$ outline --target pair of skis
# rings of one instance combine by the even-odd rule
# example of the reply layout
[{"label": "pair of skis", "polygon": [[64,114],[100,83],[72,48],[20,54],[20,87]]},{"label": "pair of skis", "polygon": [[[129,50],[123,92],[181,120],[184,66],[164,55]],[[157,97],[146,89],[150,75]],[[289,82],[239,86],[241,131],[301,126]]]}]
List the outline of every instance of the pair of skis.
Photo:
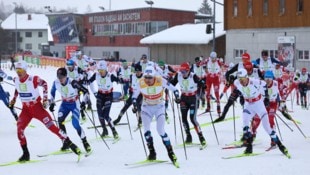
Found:
[{"label": "pair of skis", "polygon": [[[144,161],[140,161],[132,163],[126,163],[125,166],[130,166],[135,167],[144,166],[157,164],[169,162],[166,160],[142,160]],[[176,160],[176,162],[173,162],[173,164],[176,168],[180,168],[179,164]]]}]

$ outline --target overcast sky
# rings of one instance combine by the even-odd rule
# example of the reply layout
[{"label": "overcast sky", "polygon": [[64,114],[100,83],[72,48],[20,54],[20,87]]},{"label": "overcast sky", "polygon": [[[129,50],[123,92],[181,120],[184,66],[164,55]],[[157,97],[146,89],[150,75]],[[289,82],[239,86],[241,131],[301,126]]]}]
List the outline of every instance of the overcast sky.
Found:
[{"label": "overcast sky", "polygon": [[[145,0],[1,0],[7,5],[11,4],[13,9],[14,6],[12,2],[16,2],[18,4],[22,4],[28,7],[34,7],[37,9],[44,8],[44,6],[50,6],[51,8],[55,7],[58,9],[65,9],[68,7],[76,7],[80,13],[85,13],[89,4],[93,12],[100,11],[99,6],[103,6],[107,10],[111,7],[112,10],[127,9],[141,7],[145,7],[150,6],[145,3]],[[154,3],[153,7],[168,8],[174,9],[191,10],[196,11],[200,7],[203,0],[152,0]],[[216,14],[222,14],[222,6],[217,5]],[[209,2],[213,8],[213,2],[209,1]],[[216,0],[222,3],[224,0]]]}]

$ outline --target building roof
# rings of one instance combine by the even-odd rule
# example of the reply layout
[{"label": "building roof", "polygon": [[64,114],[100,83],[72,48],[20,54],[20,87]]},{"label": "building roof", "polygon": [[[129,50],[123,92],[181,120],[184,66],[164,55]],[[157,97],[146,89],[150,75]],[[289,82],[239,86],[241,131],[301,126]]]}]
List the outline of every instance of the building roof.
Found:
[{"label": "building roof", "polygon": [[[213,38],[213,34],[206,34],[206,24],[185,24],[181,25],[178,25],[167,29],[149,36],[142,39],[140,41],[141,44],[208,44]],[[223,25],[224,24],[220,23],[216,25],[216,30],[215,37],[218,37],[223,35],[226,33],[223,29]]]},{"label": "building roof", "polygon": [[[17,29],[22,30],[35,29],[42,30],[46,30],[48,27],[48,18],[44,15],[46,14],[17,14]],[[15,30],[15,13],[12,13],[9,17],[4,20],[1,25],[3,29],[10,30]],[[31,15],[31,20],[28,20],[28,15]]]},{"label": "building roof", "polygon": [[[48,41],[53,41],[53,39],[50,27],[48,23],[48,19],[46,15],[44,14],[17,14],[17,29],[20,30],[47,30],[48,34]],[[6,30],[14,30],[16,29],[15,22],[15,13],[13,13],[8,17],[1,23],[1,27]],[[31,15],[31,20],[28,20],[29,15]]]}]

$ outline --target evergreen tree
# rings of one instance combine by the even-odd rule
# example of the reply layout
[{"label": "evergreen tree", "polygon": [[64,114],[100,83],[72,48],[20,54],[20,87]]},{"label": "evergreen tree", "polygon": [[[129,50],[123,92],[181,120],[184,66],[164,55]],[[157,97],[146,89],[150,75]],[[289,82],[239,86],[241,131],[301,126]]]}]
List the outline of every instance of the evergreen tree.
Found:
[{"label": "evergreen tree", "polygon": [[[198,12],[203,13],[201,14],[212,15],[212,10],[210,4],[209,5],[208,0],[203,0],[203,1],[200,8],[199,7]],[[200,21],[204,23],[208,23],[212,22],[212,18],[208,19],[203,19]]]}]

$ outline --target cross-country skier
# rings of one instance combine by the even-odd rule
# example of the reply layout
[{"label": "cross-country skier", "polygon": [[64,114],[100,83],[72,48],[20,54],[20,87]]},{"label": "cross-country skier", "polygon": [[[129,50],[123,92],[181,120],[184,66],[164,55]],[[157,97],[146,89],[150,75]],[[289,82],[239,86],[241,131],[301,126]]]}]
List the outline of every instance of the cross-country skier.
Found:
[{"label": "cross-country skier", "polygon": [[[142,68],[140,64],[136,64],[134,67],[135,73],[130,75],[129,88],[130,86],[129,92],[129,96],[119,114],[117,118],[113,121],[114,125],[117,125],[120,121],[122,117],[130,106],[132,105],[132,98],[133,90],[134,92],[137,88],[139,80],[143,77],[143,75]],[[136,100],[137,105],[138,107],[137,111],[133,111],[133,112],[137,112],[138,116],[138,127],[139,129],[142,125],[141,116],[141,109],[142,95],[140,94]]]},{"label": "cross-country skier", "polygon": [[[4,90],[1,84],[0,85],[0,100],[2,100],[5,105],[9,108],[16,121],[17,121],[18,117],[18,116],[15,109],[10,107],[9,106],[9,93],[5,91]],[[12,77],[11,76],[7,76],[7,75],[0,67],[0,84],[4,79],[11,80],[12,80]]]},{"label": "cross-country skier", "polygon": [[[288,151],[284,145],[281,142],[276,134],[276,132],[270,127],[268,118],[268,114],[265,107],[269,105],[269,99],[268,90],[266,86],[266,82],[257,79],[249,78],[245,69],[240,69],[237,73],[238,80],[237,78],[234,82],[234,84],[236,87],[242,94],[245,100],[244,108],[242,116],[243,118],[243,130],[245,141],[246,148],[244,152],[246,154],[251,154],[253,151],[252,143],[253,141],[253,136],[249,127],[251,119],[257,114],[261,119],[263,126],[265,130],[271,138],[278,146],[281,152],[287,156],[289,156]],[[262,92],[264,89],[264,97],[262,97]]]},{"label": "cross-country skier", "polygon": [[182,116],[182,122],[185,129],[186,137],[185,143],[188,144],[192,143],[192,137],[190,131],[189,124],[187,119],[188,113],[189,111],[189,114],[191,122],[194,126],[196,132],[199,138],[201,145],[203,146],[207,145],[201,129],[197,120],[197,118],[196,113],[197,115],[198,99],[197,94],[198,86],[202,86],[202,89],[205,89],[205,83],[203,79],[199,79],[197,75],[191,72],[190,71],[190,67],[189,63],[185,62],[180,65],[180,70],[171,81],[172,84],[175,85],[179,83],[181,90],[181,96],[180,101],[177,101],[177,103],[180,103],[181,112]]},{"label": "cross-country skier", "polygon": [[179,96],[177,88],[173,86],[160,76],[156,76],[156,72],[153,66],[148,66],[143,73],[143,77],[139,82],[137,90],[134,91],[133,97],[133,104],[134,108],[137,108],[137,104],[136,99],[141,92],[143,97],[142,103],[141,112],[142,123],[144,128],[144,134],[147,144],[148,148],[150,152],[148,156],[148,160],[156,160],[156,153],[153,142],[153,138],[151,134],[150,127],[153,117],[155,117],[156,121],[156,126],[158,134],[160,135],[168,153],[168,155],[173,164],[177,165],[177,158],[173,151],[172,145],[171,144],[170,139],[165,131],[165,109],[163,97],[164,89],[167,88],[172,91],[173,91],[177,101],[179,100]]},{"label": "cross-country skier", "polygon": [[[22,105],[22,110],[18,119],[17,124],[17,135],[21,145],[23,152],[22,156],[20,157],[18,161],[30,161],[30,155],[28,150],[27,143],[24,131],[27,126],[33,118],[37,119],[43,123],[49,130],[60,138],[67,147],[69,147],[75,154],[80,155],[82,151],[73,143],[71,141],[67,135],[61,132],[59,128],[56,126],[48,112],[44,109],[48,107],[48,89],[46,81],[42,79],[38,76],[32,76],[27,73],[27,63],[24,61],[20,61],[15,64],[16,69],[17,77],[14,78],[15,86],[15,92],[13,97],[10,103],[10,107],[13,108],[16,101],[17,95],[21,99]],[[43,102],[41,98],[40,93],[39,86],[43,87]]]},{"label": "cross-country skier", "polygon": [[[100,136],[104,137],[108,136],[108,131],[106,127],[105,121],[107,122],[112,131],[112,133],[114,137],[114,139],[119,139],[119,136],[117,132],[110,116],[110,112],[113,99],[113,82],[119,82],[119,80],[115,75],[108,72],[107,69],[107,63],[103,60],[97,64],[97,72],[88,80],[90,84],[90,87],[96,98],[96,103],[97,111],[100,123],[103,129],[102,135]],[[93,81],[97,84],[98,90],[95,89]]]},{"label": "cross-country skier", "polygon": [[[87,153],[91,153],[91,147],[87,141],[86,136],[84,131],[81,127],[79,117],[80,119],[80,110],[85,110],[85,98],[88,98],[89,94],[87,89],[80,84],[75,80],[68,78],[67,74],[67,70],[64,68],[59,68],[57,71],[57,79],[53,83],[51,91],[51,95],[50,104],[49,110],[53,113],[55,105],[54,99],[55,99],[56,90],[61,94],[62,102],[59,108],[58,113],[58,124],[60,129],[66,134],[66,128],[64,123],[66,118],[71,111],[72,113],[72,125],[76,130],[82,141],[84,147]],[[81,91],[85,94],[84,99],[82,103],[80,103],[79,98],[79,91]],[[68,145],[63,145],[61,148],[62,152],[68,149]]]}]

